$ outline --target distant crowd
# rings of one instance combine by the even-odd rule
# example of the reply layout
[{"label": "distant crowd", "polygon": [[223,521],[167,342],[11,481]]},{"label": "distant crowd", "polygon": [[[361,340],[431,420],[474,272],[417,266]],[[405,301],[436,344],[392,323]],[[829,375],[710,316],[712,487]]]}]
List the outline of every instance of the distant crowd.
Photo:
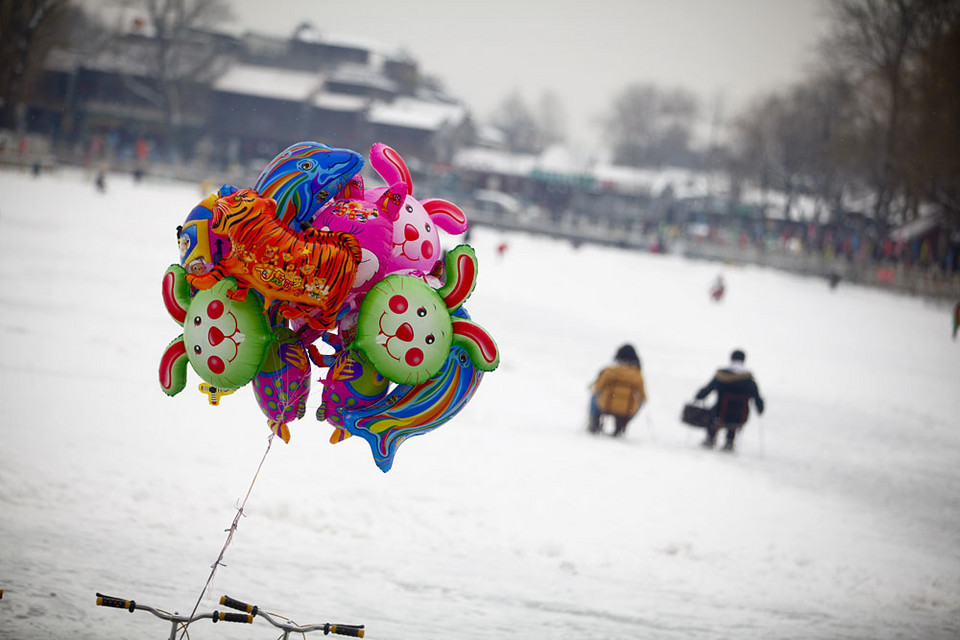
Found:
[{"label": "distant crowd", "polygon": [[952,241],[933,224],[923,233],[897,235],[897,231],[884,238],[857,230],[828,225],[770,222],[745,227],[733,228],[712,227],[705,233],[692,234],[681,227],[659,224],[656,231],[659,241],[668,249],[670,242],[680,241],[725,246],[737,251],[756,250],[762,253],[818,257],[825,261],[882,267],[901,265],[923,269],[936,269],[946,274],[960,274],[960,242]]}]

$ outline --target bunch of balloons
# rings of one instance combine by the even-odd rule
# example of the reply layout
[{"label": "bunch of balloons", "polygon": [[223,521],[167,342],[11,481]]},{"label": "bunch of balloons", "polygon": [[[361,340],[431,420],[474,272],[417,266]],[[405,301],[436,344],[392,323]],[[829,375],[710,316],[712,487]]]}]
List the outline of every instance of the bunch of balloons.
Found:
[{"label": "bunch of balloons", "polygon": [[290,439],[289,423],[305,416],[313,366],[327,371],[319,380],[323,398],[315,416],[333,426],[333,444],[357,435],[369,444],[377,466],[386,473],[392,466],[397,449],[406,438],[430,432],[453,418],[474,395],[485,372],[493,371],[499,364],[499,350],[488,332],[472,320],[463,305],[475,288],[478,266],[474,250],[465,243],[443,254],[438,230],[461,235],[469,226],[465,215],[454,203],[439,199],[416,200],[410,172],[400,155],[385,144],[373,144],[368,161],[387,186],[367,189],[361,176],[362,155],[314,142],[300,142],[290,146],[266,166],[251,189],[225,185],[202,200],[176,230],[181,258],[164,272],[162,291],[167,310],[184,332],[169,344],[161,359],[159,375],[162,390],[172,397],[185,388],[188,364],[201,379],[200,389],[214,406],[225,396],[250,383],[270,428],[285,441]]}]

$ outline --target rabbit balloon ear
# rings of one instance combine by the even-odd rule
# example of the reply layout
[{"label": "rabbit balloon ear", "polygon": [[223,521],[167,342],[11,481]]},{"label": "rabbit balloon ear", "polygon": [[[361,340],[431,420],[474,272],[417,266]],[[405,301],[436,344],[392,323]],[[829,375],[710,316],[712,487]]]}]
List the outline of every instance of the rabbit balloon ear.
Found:
[{"label": "rabbit balloon ear", "polygon": [[344,184],[344,185],[337,197],[337,199],[342,199],[351,200],[356,199],[358,200],[364,198],[364,183],[361,174],[357,174]]},{"label": "rabbit balloon ear", "polygon": [[402,182],[397,182],[388,187],[377,201],[377,206],[386,219],[392,222],[396,222],[399,218],[401,210],[408,194],[407,186]]},{"label": "rabbit balloon ear", "polygon": [[440,199],[428,199],[421,201],[421,204],[430,216],[431,220],[436,226],[450,234],[458,234],[465,233],[468,229],[468,224],[466,216],[462,210],[456,205],[448,201]]},{"label": "rabbit balloon ear", "polygon": [[470,320],[459,318],[452,318],[453,335],[452,344],[462,346],[467,353],[476,368],[486,372],[495,370],[499,364],[499,351],[496,343],[487,331],[477,324]]},{"label": "rabbit balloon ear", "polygon": [[371,147],[370,156],[370,164],[384,180],[388,184],[394,184],[401,181],[406,184],[408,194],[413,195],[413,182],[411,174],[406,164],[400,155],[392,148],[382,143],[376,143]]},{"label": "rabbit balloon ear", "polygon": [[186,272],[180,265],[174,264],[169,267],[164,274],[162,282],[162,294],[164,303],[167,310],[176,322],[182,326],[186,318],[186,310],[189,305],[189,286],[186,280]]},{"label": "rabbit balloon ear", "polygon": [[182,334],[168,345],[161,359],[159,370],[159,379],[162,390],[169,396],[174,396],[184,389],[186,382],[186,372],[188,360],[186,353],[186,348]]},{"label": "rabbit balloon ear", "polygon": [[475,288],[478,268],[478,264],[474,249],[468,245],[460,245],[448,252],[445,261],[446,282],[437,291],[451,313],[457,310],[466,300]]}]

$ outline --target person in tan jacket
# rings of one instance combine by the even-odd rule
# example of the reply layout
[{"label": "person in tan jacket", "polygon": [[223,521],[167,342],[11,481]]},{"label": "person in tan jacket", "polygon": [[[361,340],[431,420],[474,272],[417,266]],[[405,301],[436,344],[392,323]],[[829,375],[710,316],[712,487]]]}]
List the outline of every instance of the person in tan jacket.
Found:
[{"label": "person in tan jacket", "polygon": [[615,419],[615,429],[612,435],[616,437],[623,435],[629,422],[638,412],[646,400],[643,377],[639,358],[633,346],[625,343],[617,350],[613,364],[601,370],[596,381],[590,386],[593,393],[590,404],[588,429],[589,433],[600,433],[602,430],[600,422],[603,415],[612,415]]}]

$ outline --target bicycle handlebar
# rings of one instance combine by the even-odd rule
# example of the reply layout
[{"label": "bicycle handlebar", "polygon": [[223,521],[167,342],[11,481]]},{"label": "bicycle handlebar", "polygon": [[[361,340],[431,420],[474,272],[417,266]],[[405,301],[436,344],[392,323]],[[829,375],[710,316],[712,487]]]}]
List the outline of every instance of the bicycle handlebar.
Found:
[{"label": "bicycle handlebar", "polygon": [[171,622],[188,624],[197,620],[209,618],[214,622],[220,621],[253,624],[254,615],[249,615],[214,611],[214,612],[185,616],[176,613],[171,614],[146,605],[141,605],[132,600],[128,600],[97,593],[96,605],[102,606],[125,609],[131,612],[138,610],[145,610],[157,617]]},{"label": "bicycle handlebar", "polygon": [[244,603],[224,595],[220,600],[220,604],[237,610],[244,611],[252,615],[257,615],[258,611],[258,607]]},{"label": "bicycle handlebar", "polygon": [[97,598],[96,605],[102,606],[126,609],[132,612],[135,610],[136,606],[135,601],[130,601],[98,593],[96,594]]},{"label": "bicycle handlebar", "polygon": [[138,610],[145,610],[157,617],[178,624],[189,624],[197,620],[209,618],[214,622],[220,621],[252,624],[256,616],[262,617],[272,625],[287,632],[302,633],[313,631],[323,631],[324,635],[332,634],[360,638],[364,637],[365,630],[363,625],[347,625],[326,623],[302,626],[287,622],[278,621],[255,605],[250,605],[226,596],[221,597],[220,604],[246,613],[230,613],[217,611],[189,616],[183,616],[176,613],[172,614],[133,601],[97,593],[96,605],[124,609],[131,612]]},{"label": "bicycle handlebar", "polygon": [[271,615],[261,610],[255,605],[250,605],[225,595],[220,600],[221,605],[247,612],[252,616],[262,617],[274,626],[287,632],[304,633],[311,631],[323,631],[324,635],[332,634],[353,637],[364,638],[365,629],[363,625],[348,625],[327,623],[304,626],[286,622],[279,622]]},{"label": "bicycle handlebar", "polygon": [[253,616],[248,614],[220,612],[213,612],[219,616],[219,620],[230,622],[246,623],[251,624],[253,623]]},{"label": "bicycle handlebar", "polygon": [[324,634],[331,633],[346,636],[362,638],[364,637],[364,628],[362,625],[358,626],[348,625],[329,625],[329,631],[325,629]]}]

